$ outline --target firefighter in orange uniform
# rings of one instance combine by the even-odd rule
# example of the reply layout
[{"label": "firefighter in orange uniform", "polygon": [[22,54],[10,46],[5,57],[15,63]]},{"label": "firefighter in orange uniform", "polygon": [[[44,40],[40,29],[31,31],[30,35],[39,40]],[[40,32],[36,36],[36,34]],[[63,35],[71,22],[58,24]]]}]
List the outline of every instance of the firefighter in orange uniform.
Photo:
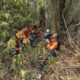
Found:
[{"label": "firefighter in orange uniform", "polygon": [[25,28],[16,33],[17,38],[19,38],[22,42],[23,43],[28,46],[30,45],[30,34],[29,36],[27,28]]},{"label": "firefighter in orange uniform", "polygon": [[9,52],[13,57],[14,54],[18,54],[22,49],[21,46],[21,42],[14,36],[8,40],[7,45]]},{"label": "firefighter in orange uniform", "polygon": [[52,35],[52,33],[51,35],[50,33],[46,35],[48,40],[47,41],[48,43],[46,45],[46,50],[45,48],[46,52],[41,55],[39,53],[39,57],[40,55],[43,60],[40,65],[39,68],[39,69],[43,69],[42,68],[45,64],[45,63],[48,58],[48,56],[52,55],[52,56],[56,57],[57,56],[55,51],[58,50],[60,50],[60,42],[56,39],[58,39],[58,35],[56,33]]},{"label": "firefighter in orange uniform", "polygon": [[56,51],[58,47],[58,45],[57,36],[59,35],[55,34],[51,36],[49,40],[51,41],[46,45],[46,48],[50,51],[51,55],[55,56],[56,57],[55,49]]},{"label": "firefighter in orange uniform", "polygon": [[30,45],[33,46],[35,38],[36,39],[41,38],[41,33],[37,32],[38,30],[37,31],[37,26],[35,25],[31,26],[30,25],[28,32],[29,30],[30,38]]}]

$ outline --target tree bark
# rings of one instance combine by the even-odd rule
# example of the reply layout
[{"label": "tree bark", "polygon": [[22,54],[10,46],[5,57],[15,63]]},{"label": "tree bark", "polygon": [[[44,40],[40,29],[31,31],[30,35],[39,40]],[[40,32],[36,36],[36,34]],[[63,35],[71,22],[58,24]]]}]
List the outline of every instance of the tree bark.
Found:
[{"label": "tree bark", "polygon": [[45,17],[46,19],[45,24],[45,28],[48,28],[48,0],[45,0]]},{"label": "tree bark", "polygon": [[60,35],[61,32],[60,23],[60,0],[57,0],[57,9],[56,14],[57,14],[56,27],[57,31]]}]

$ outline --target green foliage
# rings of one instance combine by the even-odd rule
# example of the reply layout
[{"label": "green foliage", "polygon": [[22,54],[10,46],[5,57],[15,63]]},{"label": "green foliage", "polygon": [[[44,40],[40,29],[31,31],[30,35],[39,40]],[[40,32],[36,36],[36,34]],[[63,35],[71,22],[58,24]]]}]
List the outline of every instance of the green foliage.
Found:
[{"label": "green foliage", "polygon": [[4,13],[6,14],[2,14],[1,17],[2,18],[9,19],[10,15],[9,13]]},{"label": "green foliage", "polygon": [[37,11],[40,11],[40,8],[44,8],[45,3],[44,0],[39,0],[37,8]]},{"label": "green foliage", "polygon": [[0,35],[0,39],[2,40],[6,39],[9,35],[9,32],[7,31],[3,31],[5,32],[1,32]]},{"label": "green foliage", "polygon": [[22,58],[23,54],[20,54],[16,57],[18,58],[17,62],[19,65],[20,66],[24,65],[23,64],[23,62]]},{"label": "green foliage", "polygon": [[16,46],[16,41],[15,40],[17,39],[14,38],[12,38],[8,41],[7,46],[7,47],[14,48],[15,44]]},{"label": "green foliage", "polygon": [[3,49],[5,50],[1,52],[4,53],[2,54],[7,53],[9,54],[9,49],[7,48],[5,49]]},{"label": "green foliage", "polygon": [[0,27],[5,26],[5,28],[9,28],[6,26],[9,26],[9,23],[1,21],[0,26],[2,26]]},{"label": "green foliage", "polygon": [[20,80],[24,80],[25,79],[26,71],[24,70],[20,70],[19,75]]},{"label": "green foliage", "polygon": [[33,73],[35,74],[32,74],[32,79],[40,79],[41,78],[41,74],[37,73]]},{"label": "green foliage", "polygon": [[[16,32],[22,28],[23,27],[25,26],[23,25],[30,25],[32,23],[32,19],[30,15],[31,15],[32,11],[31,12],[30,4],[29,0],[23,0],[25,1],[21,0],[4,0],[6,1],[2,0],[1,2],[0,0],[0,4],[3,6],[1,6],[0,15],[0,38],[2,38],[3,34],[5,37],[5,33],[9,31],[11,35],[12,31]],[[7,31],[4,33],[3,32],[2,34],[3,30]],[[4,4],[4,5],[1,4],[5,3]]]},{"label": "green foliage", "polygon": [[3,70],[0,70],[0,80],[4,79],[3,78]]},{"label": "green foliage", "polygon": [[56,54],[59,56],[61,56],[61,52],[60,51],[56,51]]},{"label": "green foliage", "polygon": [[51,56],[50,56],[48,60],[48,63],[51,64],[55,63],[56,59],[55,57]]},{"label": "green foliage", "polygon": [[[41,10],[41,14],[45,13],[45,0],[37,0],[37,2],[32,0],[32,2],[33,4],[30,3],[30,0],[0,0],[0,9],[1,7],[0,14],[0,39],[5,39],[12,34],[14,34],[14,33],[19,31],[20,29],[24,27],[35,23],[39,21],[39,17],[40,13]],[[5,67],[8,69],[7,72],[11,71],[11,74],[9,73],[7,74],[13,75],[18,75],[19,79],[19,80],[23,80],[27,79],[25,78],[27,75],[28,79],[29,80],[31,80],[31,78],[35,78],[35,75],[34,75],[26,71],[32,69],[33,69],[33,70],[38,67],[40,60],[38,58],[38,53],[42,53],[41,54],[45,53],[44,49],[45,43],[45,41],[39,43],[38,44],[35,42],[34,46],[30,47],[32,46],[27,46],[25,47],[23,52],[19,52],[21,53],[17,55],[14,55],[12,58],[9,54],[8,57],[9,58],[5,57],[7,58],[6,61],[5,60],[7,66]],[[50,67],[49,66],[54,63],[55,63],[56,59],[55,57],[51,56],[50,55],[48,62],[46,63],[49,63],[45,66],[43,71],[44,71],[47,75],[50,69]],[[7,43],[7,47],[11,47],[14,47],[16,43],[15,44],[15,39],[11,39],[13,40],[9,40],[11,41]],[[4,49],[3,53],[8,54],[6,53],[10,53],[9,52],[8,48]],[[1,70],[0,75],[1,79],[3,77],[3,73]],[[41,75],[40,74],[36,74],[36,78],[39,78]],[[60,52],[57,52],[58,56],[60,56]],[[35,3],[37,4],[39,5],[35,5]],[[4,55],[0,53],[2,56]],[[11,59],[9,62],[10,57]],[[28,73],[28,75],[25,74]],[[4,60],[4,57],[3,58]]]},{"label": "green foliage", "polygon": [[28,73],[27,78],[29,80],[31,80],[32,76],[32,74],[30,73]]},{"label": "green foliage", "polygon": [[2,32],[3,39],[7,38],[9,36],[9,32],[7,31],[3,31],[5,32]]},{"label": "green foliage", "polygon": [[10,65],[9,70],[12,71],[16,70],[16,66],[15,62],[14,62]]},{"label": "green foliage", "polygon": [[80,52],[76,53],[75,52],[74,56],[80,56]]}]

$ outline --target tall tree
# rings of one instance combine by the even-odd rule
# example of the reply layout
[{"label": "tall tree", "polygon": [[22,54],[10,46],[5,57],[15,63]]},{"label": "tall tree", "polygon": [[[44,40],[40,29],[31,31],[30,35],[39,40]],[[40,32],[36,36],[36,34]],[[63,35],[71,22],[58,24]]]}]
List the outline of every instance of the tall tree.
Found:
[{"label": "tall tree", "polygon": [[48,0],[45,0],[45,17],[46,19],[45,23],[45,27],[48,28]]}]

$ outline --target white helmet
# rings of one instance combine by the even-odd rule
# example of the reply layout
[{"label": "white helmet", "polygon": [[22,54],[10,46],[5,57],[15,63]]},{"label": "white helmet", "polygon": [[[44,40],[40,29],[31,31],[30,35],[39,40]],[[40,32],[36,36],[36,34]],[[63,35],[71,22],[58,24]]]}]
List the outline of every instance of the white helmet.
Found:
[{"label": "white helmet", "polygon": [[46,32],[50,32],[49,28],[48,30],[47,28]]}]

